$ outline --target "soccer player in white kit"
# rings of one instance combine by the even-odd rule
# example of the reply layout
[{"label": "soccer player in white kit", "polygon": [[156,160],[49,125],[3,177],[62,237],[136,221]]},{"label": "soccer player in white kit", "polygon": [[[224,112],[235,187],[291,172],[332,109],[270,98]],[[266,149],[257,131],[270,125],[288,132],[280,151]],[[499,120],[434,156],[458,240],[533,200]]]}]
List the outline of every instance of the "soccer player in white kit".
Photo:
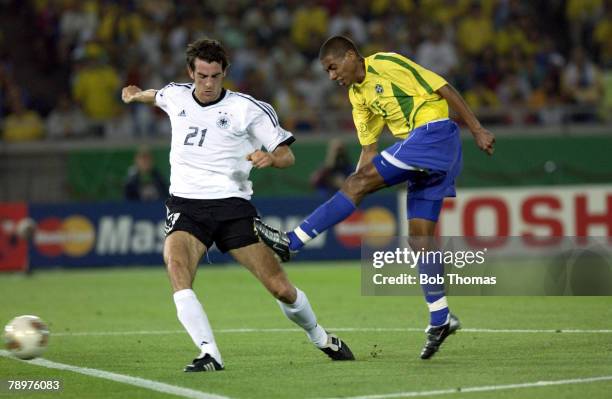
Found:
[{"label": "soccer player in white kit", "polygon": [[187,372],[224,370],[224,364],[207,316],[192,287],[199,261],[214,242],[220,251],[230,253],[234,259],[251,271],[277,300],[284,314],[292,321],[304,329],[312,343],[334,360],[353,360],[354,356],[344,342],[319,325],[306,295],[291,283],[271,250],[261,242],[254,227],[257,212],[249,200],[253,192],[249,176],[251,168],[285,168],[294,164],[294,157],[289,145],[295,140],[292,134],[281,127],[274,109],[268,104],[257,100],[250,96],[223,88],[223,82],[229,63],[224,49],[219,42],[209,39],[201,39],[189,44],[186,51],[187,69],[193,83],[171,83],[160,90],[143,90],[133,85],[122,89],[122,100],[126,103],[137,102],[153,104],[164,110],[170,118],[172,126],[170,196],[166,202],[167,214],[164,258],[174,294],[178,318],[200,351],[200,355],[184,368]]}]

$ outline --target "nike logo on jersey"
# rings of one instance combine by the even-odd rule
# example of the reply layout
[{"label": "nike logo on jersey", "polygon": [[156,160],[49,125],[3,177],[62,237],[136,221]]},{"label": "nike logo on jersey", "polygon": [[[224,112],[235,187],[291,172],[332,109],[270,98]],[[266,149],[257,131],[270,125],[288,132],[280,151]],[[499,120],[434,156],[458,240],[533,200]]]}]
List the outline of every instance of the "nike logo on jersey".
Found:
[{"label": "nike logo on jersey", "polygon": [[177,115],[180,117],[186,117],[186,115],[185,110],[183,110]]}]

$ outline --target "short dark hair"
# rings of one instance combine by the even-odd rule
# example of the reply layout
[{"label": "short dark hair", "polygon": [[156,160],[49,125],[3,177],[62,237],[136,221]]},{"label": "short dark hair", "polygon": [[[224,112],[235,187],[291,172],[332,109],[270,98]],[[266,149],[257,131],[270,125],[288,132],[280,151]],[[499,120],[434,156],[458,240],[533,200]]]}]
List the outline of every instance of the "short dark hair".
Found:
[{"label": "short dark hair", "polygon": [[218,40],[203,38],[191,43],[187,46],[186,53],[186,61],[191,70],[195,70],[195,60],[198,58],[209,63],[218,62],[224,71],[229,64],[228,59],[225,49]]},{"label": "short dark hair", "polygon": [[354,51],[356,55],[361,56],[355,44],[352,40],[347,37],[343,36],[333,36],[324,42],[320,49],[319,55],[319,59],[322,59],[329,55],[338,56],[343,56],[347,51],[352,50]]}]

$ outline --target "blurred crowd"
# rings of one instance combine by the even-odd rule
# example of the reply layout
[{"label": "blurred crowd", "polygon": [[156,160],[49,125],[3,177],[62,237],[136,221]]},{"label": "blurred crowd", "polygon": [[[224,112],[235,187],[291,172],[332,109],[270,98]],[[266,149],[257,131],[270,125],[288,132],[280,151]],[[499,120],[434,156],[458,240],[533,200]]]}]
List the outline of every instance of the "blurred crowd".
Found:
[{"label": "blurred crowd", "polygon": [[0,0],[0,119],[3,141],[18,141],[80,137],[145,137],[169,134],[169,122],[159,110],[142,105],[123,106],[120,102],[120,88],[131,83],[144,88],[160,88],[169,82],[189,82],[185,69],[184,49],[188,43],[205,35],[220,40],[229,51],[231,63],[226,85],[274,105],[286,129],[305,132],[353,131],[346,91],[333,86],[316,60],[321,43],[332,34],[346,34],[355,40],[365,56],[380,51],[396,51],[445,77],[461,92],[483,121],[492,124],[541,125],[607,121],[612,111],[612,0],[354,0],[349,2],[337,0],[231,0],[219,1],[185,0]]}]

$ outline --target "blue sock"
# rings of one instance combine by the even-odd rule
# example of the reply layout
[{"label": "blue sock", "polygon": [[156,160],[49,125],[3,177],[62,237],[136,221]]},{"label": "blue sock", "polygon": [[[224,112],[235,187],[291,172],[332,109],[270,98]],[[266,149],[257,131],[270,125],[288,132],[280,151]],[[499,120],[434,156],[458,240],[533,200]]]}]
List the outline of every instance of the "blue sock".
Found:
[{"label": "blue sock", "polygon": [[289,242],[289,247],[291,251],[296,251],[302,248],[304,244],[297,236],[293,231],[287,232],[287,234],[290,241]]},{"label": "blue sock", "polygon": [[[430,325],[435,326],[444,325],[447,321],[449,311],[445,295],[445,291],[444,284],[439,283],[437,282],[430,282],[421,285],[430,313]],[[444,267],[443,263],[433,261],[428,262],[419,262],[419,273],[424,274],[433,279],[439,276],[444,277]]]},{"label": "blue sock", "polygon": [[338,191],[328,201],[321,205],[313,212],[292,232],[288,232],[288,236],[290,240],[289,246],[291,250],[295,251],[303,247],[304,243],[315,237],[329,228],[345,219],[353,213],[356,208],[355,204],[342,192]]}]

